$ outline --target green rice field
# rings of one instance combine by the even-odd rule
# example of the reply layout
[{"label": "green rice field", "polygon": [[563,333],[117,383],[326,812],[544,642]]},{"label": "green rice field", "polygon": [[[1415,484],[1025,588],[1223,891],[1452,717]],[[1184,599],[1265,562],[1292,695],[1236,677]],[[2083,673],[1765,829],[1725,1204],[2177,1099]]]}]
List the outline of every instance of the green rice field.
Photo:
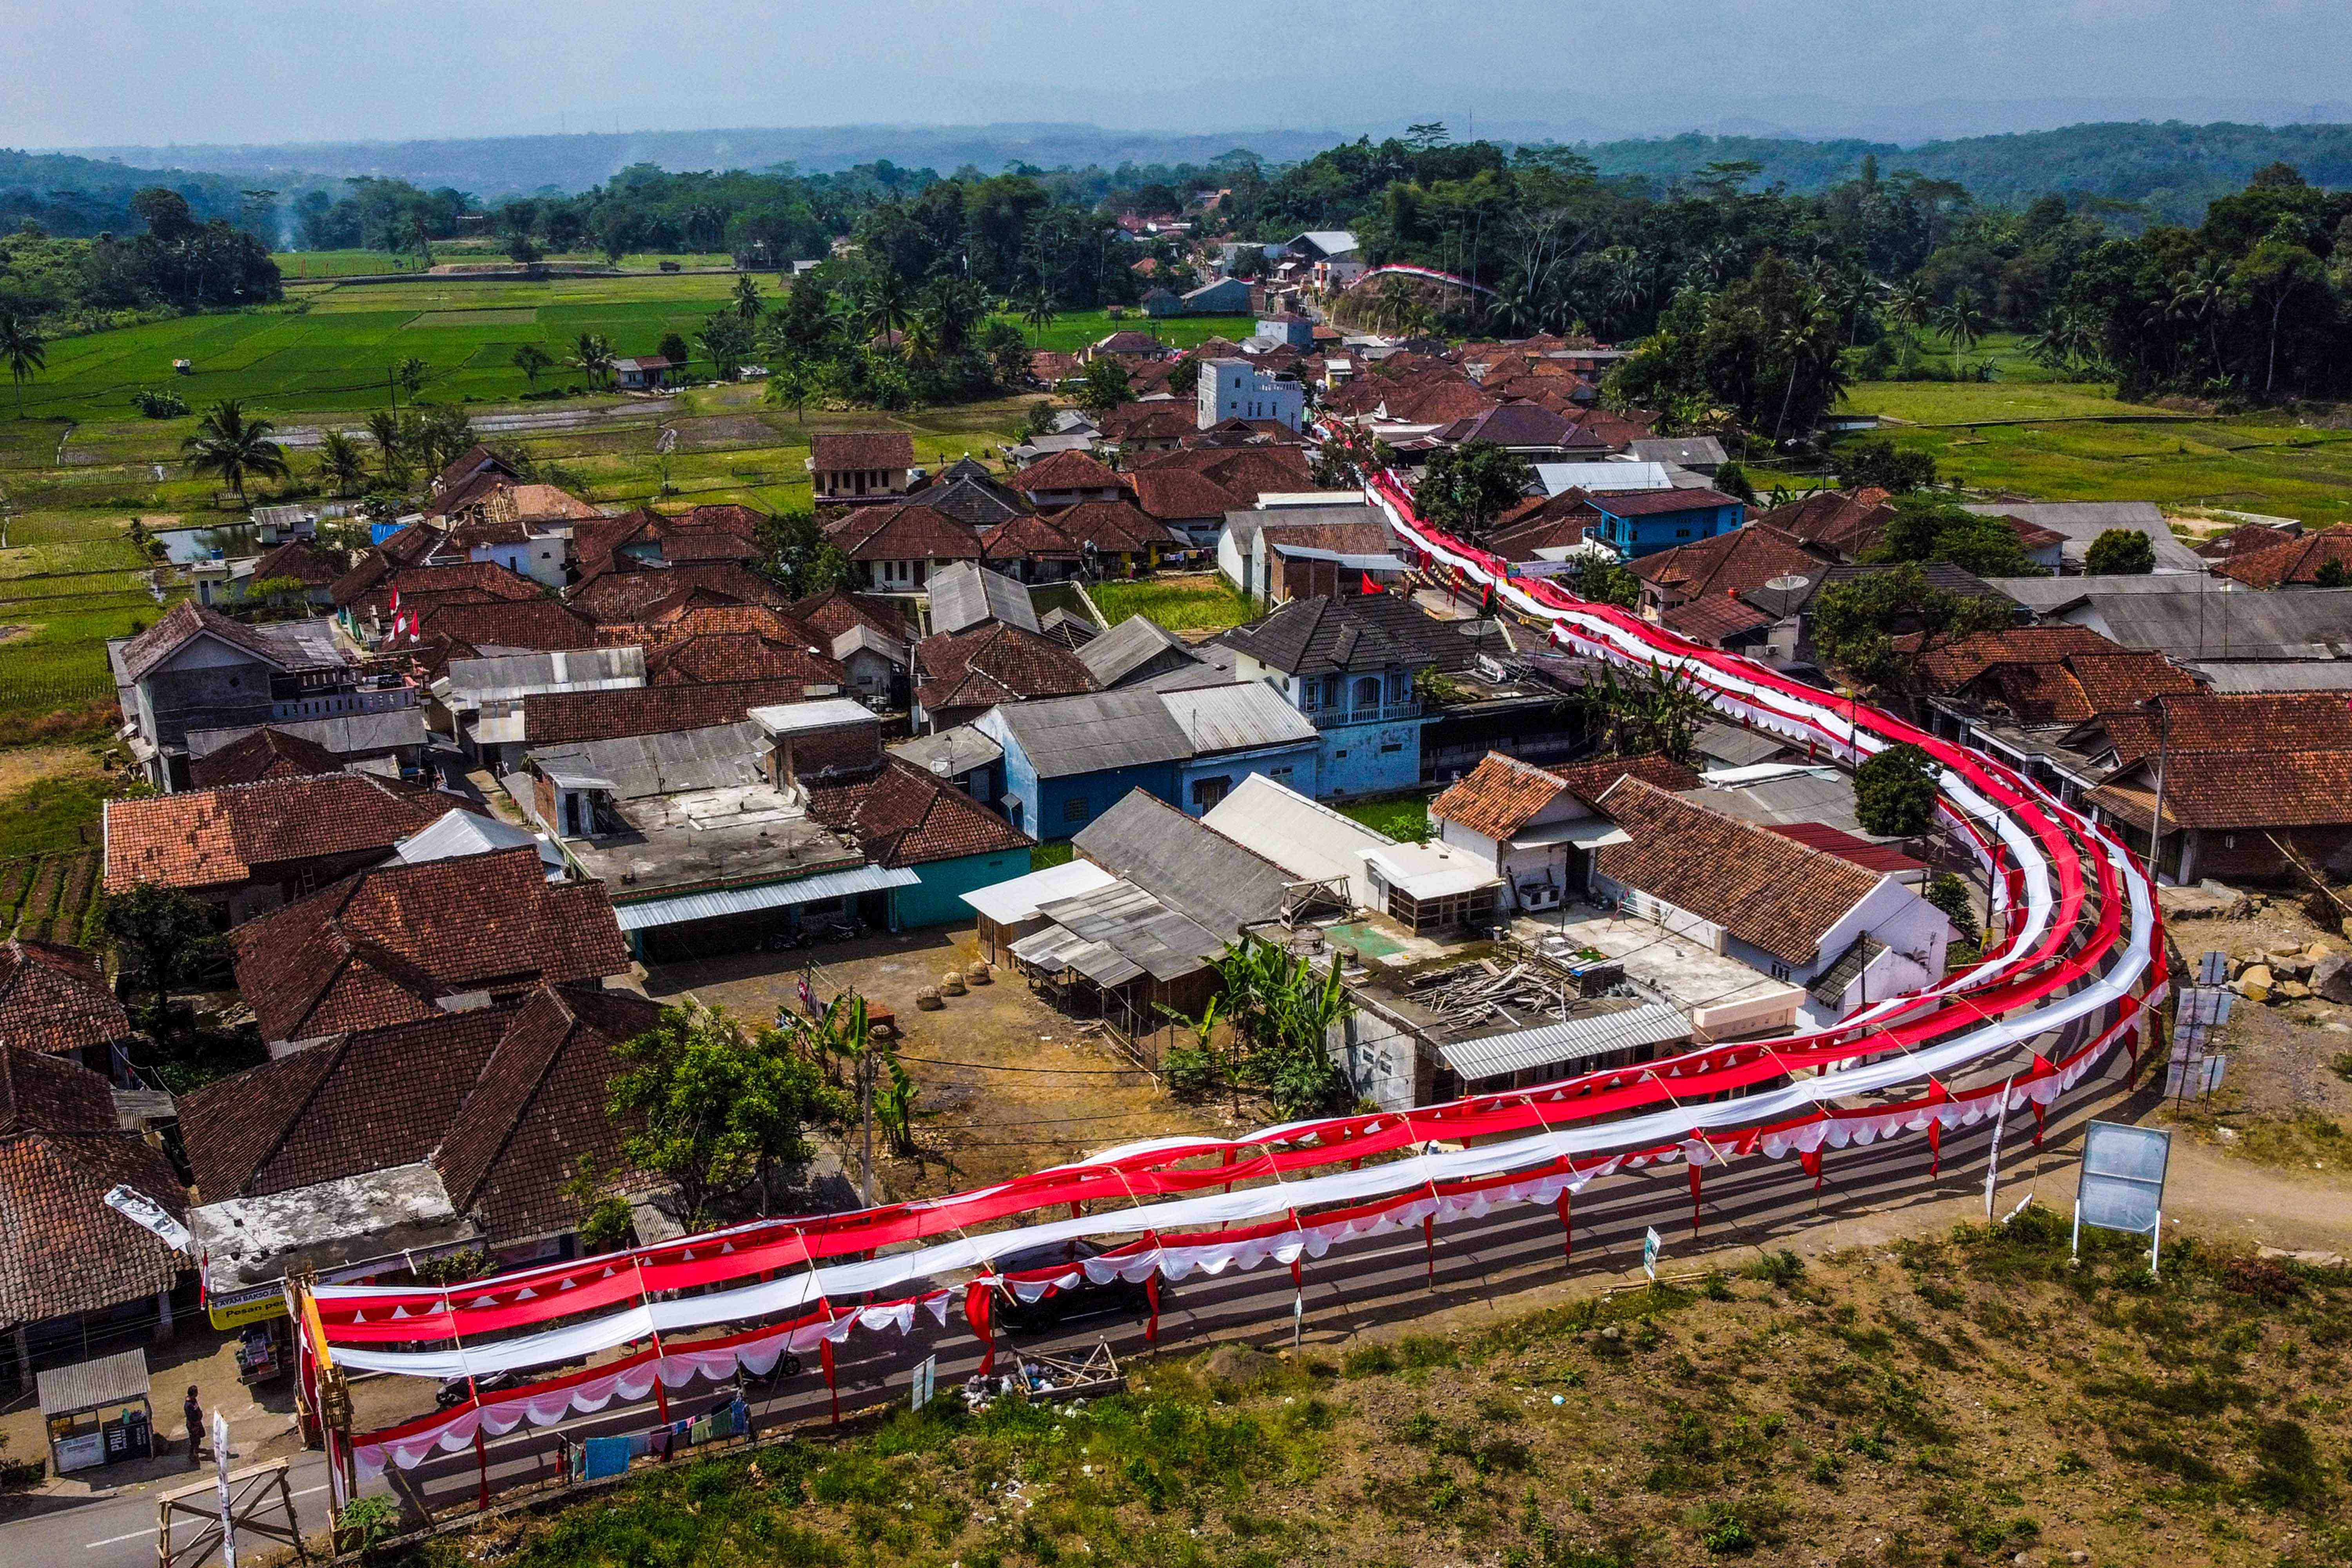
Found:
[{"label": "green rice field", "polygon": [[1021,328],[1034,348],[1073,353],[1117,331],[1142,331],[1174,347],[1187,348],[1216,336],[1238,342],[1255,333],[1255,320],[1247,315],[1190,316],[1154,320],[1131,310],[1121,319],[1114,320],[1103,310],[1057,315],[1040,333],[1014,316],[999,318]]}]

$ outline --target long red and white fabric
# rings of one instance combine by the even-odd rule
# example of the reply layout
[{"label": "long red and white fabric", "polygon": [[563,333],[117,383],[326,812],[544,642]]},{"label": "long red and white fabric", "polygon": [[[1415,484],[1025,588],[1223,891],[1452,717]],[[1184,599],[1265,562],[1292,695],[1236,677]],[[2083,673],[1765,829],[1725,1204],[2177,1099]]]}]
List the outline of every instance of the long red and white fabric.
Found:
[{"label": "long red and white fabric", "polygon": [[[1496,595],[1522,614],[1548,621],[1561,646],[1622,666],[1673,672],[1728,717],[1843,763],[1905,742],[1927,751],[1941,770],[1942,812],[1990,872],[2005,934],[1981,962],[1920,992],[1868,1004],[1828,1028],[1780,1040],[1709,1046],[1649,1064],[1431,1107],[1292,1122],[1232,1140],[1183,1136],[1130,1144],[979,1190],[835,1215],[765,1220],[585,1260],[551,1264],[450,1288],[322,1286],[313,1299],[335,1362],[354,1371],[450,1380],[567,1366],[624,1348],[625,1355],[353,1439],[361,1470],[408,1465],[527,1419],[542,1424],[701,1376],[723,1377],[767,1354],[832,1343],[859,1327],[908,1329],[919,1307],[944,1323],[950,1293],[962,1289],[967,1321],[986,1339],[992,1290],[1028,1300],[1079,1279],[1176,1279],[1315,1257],[1349,1238],[1482,1215],[1507,1204],[1552,1204],[1617,1171],[1684,1161],[1693,1175],[1741,1158],[1798,1156],[1818,1175],[1820,1152],[1924,1133],[1937,1159],[1943,1133],[2009,1110],[2044,1109],[2147,1027],[2146,1005],[2163,985],[2162,944],[2147,876],[2112,837],[1997,763],[1892,718],[1535,580],[1422,522],[1401,479],[1381,472],[1365,489],[1427,574]],[[995,1259],[1078,1237],[1111,1244],[1082,1263],[1007,1275]]]},{"label": "long red and white fabric", "polygon": [[1361,272],[1349,287],[1360,287],[1390,276],[1407,277],[1438,282],[1491,296],[1496,290],[1459,276],[1440,270],[1411,264],[1390,263]]}]

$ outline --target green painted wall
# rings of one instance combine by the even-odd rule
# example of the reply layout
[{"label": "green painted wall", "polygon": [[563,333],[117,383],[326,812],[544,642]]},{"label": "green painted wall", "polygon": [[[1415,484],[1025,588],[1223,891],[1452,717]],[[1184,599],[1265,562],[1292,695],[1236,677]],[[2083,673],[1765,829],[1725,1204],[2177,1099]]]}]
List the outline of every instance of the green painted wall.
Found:
[{"label": "green painted wall", "polygon": [[1024,847],[922,864],[911,868],[921,879],[919,885],[895,889],[897,921],[903,928],[969,921],[975,918],[973,910],[960,898],[962,893],[1028,874],[1030,868],[1030,849]]}]

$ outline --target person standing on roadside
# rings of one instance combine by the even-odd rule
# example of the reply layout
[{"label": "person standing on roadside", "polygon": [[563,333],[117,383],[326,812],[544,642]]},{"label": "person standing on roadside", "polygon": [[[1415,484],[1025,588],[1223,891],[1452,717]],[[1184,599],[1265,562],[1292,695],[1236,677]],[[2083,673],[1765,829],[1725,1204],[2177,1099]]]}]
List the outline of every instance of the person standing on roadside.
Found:
[{"label": "person standing on roadside", "polygon": [[184,1413],[187,1434],[187,1462],[190,1468],[195,1468],[200,1461],[199,1452],[204,1416],[197,1387],[191,1384],[187,1389],[184,1402]]}]

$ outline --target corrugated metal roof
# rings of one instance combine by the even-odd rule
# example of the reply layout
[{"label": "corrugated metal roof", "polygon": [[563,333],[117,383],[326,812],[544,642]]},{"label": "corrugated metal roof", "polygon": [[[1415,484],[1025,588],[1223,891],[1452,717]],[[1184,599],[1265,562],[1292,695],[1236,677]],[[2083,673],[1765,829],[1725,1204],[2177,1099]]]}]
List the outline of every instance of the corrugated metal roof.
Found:
[{"label": "corrugated metal roof", "polygon": [[861,703],[845,697],[762,707],[747,710],[747,718],[768,734],[774,735],[832,728],[848,724],[870,724],[877,722],[877,716]]},{"label": "corrugated metal roof", "polygon": [[[734,724],[536,748],[527,757],[551,778],[582,782],[581,787],[609,787],[624,800],[765,783],[770,738],[758,723],[748,721]],[[589,779],[608,781],[601,785],[584,784]]]},{"label": "corrugated metal roof", "polygon": [[1536,464],[1534,468],[1548,498],[1559,495],[1572,488],[1580,488],[1590,493],[1667,489],[1675,488],[1664,463],[1654,461],[1628,462],[1598,461],[1592,462]]},{"label": "corrugated metal roof", "polygon": [[564,865],[561,853],[530,829],[455,807],[423,830],[394,846],[396,858],[407,864],[467,857],[521,846],[533,846],[543,860],[558,870]]},{"label": "corrugated metal roof", "polygon": [[1304,545],[1285,543],[1277,537],[1270,537],[1269,545],[1276,553],[1288,559],[1326,562],[1360,571],[1399,571],[1406,564],[1394,553],[1363,553],[1338,552]]},{"label": "corrugated metal roof", "polygon": [[1012,950],[1015,957],[1051,972],[1075,970],[1107,989],[1141,976],[1146,971],[1105,944],[1082,939],[1059,925],[1052,925],[1014,943]]},{"label": "corrugated metal roof", "polygon": [[1171,761],[1191,755],[1192,745],[1157,692],[1143,689],[1101,692],[1003,705],[992,710],[995,721],[1003,723],[1040,778],[1055,778]]},{"label": "corrugated metal roof", "polygon": [[1183,646],[1173,635],[1147,617],[1139,615],[1128,617],[1077,650],[1077,657],[1100,687],[1114,688],[1135,669],[1171,648]]},{"label": "corrugated metal roof", "polygon": [[[1037,912],[1084,944],[1097,944],[1156,979],[1168,982],[1194,973],[1226,948],[1226,941],[1167,906],[1135,884],[1119,879],[1090,891],[1041,904]],[[1074,965],[1101,984],[1118,984],[1081,963]],[[1094,960],[1106,973],[1119,967],[1097,957]]]},{"label": "corrugated metal roof", "polygon": [[353,713],[324,719],[273,721],[266,726],[247,725],[191,731],[186,737],[190,757],[199,759],[263,727],[313,742],[341,756],[426,743],[427,732],[423,709],[412,707],[374,712]]},{"label": "corrugated metal roof", "polygon": [[2204,661],[2191,666],[2219,693],[2252,693],[2309,690],[2352,690],[2352,659],[2292,661]]},{"label": "corrugated metal roof", "polygon": [[917,885],[921,879],[912,869],[869,866],[751,888],[724,889],[630,904],[616,904],[614,911],[620,929],[625,932],[729,915],[814,902],[865,892]]},{"label": "corrugated metal roof", "polygon": [[984,916],[1003,924],[1014,924],[1035,917],[1043,904],[1076,897],[1110,885],[1116,879],[1089,861],[1075,859],[962,894],[961,899]]},{"label": "corrugated metal roof", "polygon": [[944,763],[944,776],[954,778],[1002,759],[1003,748],[991,737],[968,723],[889,746],[890,752],[930,772],[935,763]]},{"label": "corrugated metal roof", "polygon": [[1138,788],[1079,832],[1072,842],[1087,858],[1141,887],[1208,930],[1228,936],[1245,925],[1278,918],[1290,875],[1266,858],[1234,842],[1176,808]]},{"label": "corrugated metal roof", "polygon": [[1388,883],[1419,900],[1454,896],[1501,882],[1491,865],[1441,846],[1400,844],[1374,850],[1366,855],[1369,862],[1378,868]]},{"label": "corrugated metal roof", "polygon": [[934,574],[928,582],[932,631],[936,634],[960,631],[992,619],[1034,633],[1041,628],[1030,591],[1006,575],[964,562],[957,562]]},{"label": "corrugated metal roof", "polygon": [[1296,879],[1308,882],[1347,878],[1358,904],[1369,903],[1370,891],[1361,852],[1393,843],[1389,837],[1261,774],[1250,774],[1202,818],[1203,824],[1277,865]]},{"label": "corrugated metal roof", "polygon": [[1159,693],[1159,699],[1187,737],[1196,755],[1295,744],[1316,740],[1317,729],[1266,684],[1255,681]]},{"label": "corrugated metal roof", "polygon": [[1440,1058],[1464,1079],[1473,1081],[1533,1068],[1570,1064],[1607,1053],[1686,1038],[1692,1030],[1689,1021],[1679,1009],[1658,1004],[1639,1004],[1614,1010],[1587,1014],[1514,1032],[1437,1045]]},{"label": "corrugated metal roof", "polygon": [[76,1414],[147,1398],[151,1381],[143,1347],[69,1366],[41,1371],[37,1375],[39,1409],[44,1416]]},{"label": "corrugated metal roof", "polygon": [[446,697],[453,707],[471,707],[537,694],[634,689],[646,685],[644,652],[640,647],[620,647],[452,659],[436,689],[446,685]]}]

